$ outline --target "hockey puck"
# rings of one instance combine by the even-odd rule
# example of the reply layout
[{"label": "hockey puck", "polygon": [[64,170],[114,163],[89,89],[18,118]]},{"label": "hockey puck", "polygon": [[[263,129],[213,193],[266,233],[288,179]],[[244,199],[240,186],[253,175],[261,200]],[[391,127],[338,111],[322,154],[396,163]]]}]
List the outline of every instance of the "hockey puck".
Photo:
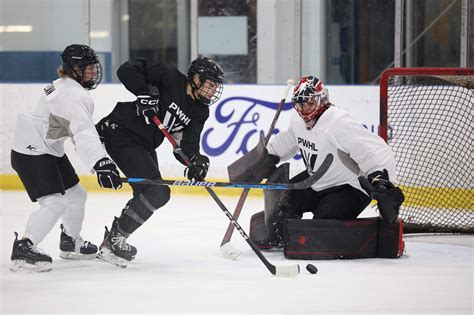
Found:
[{"label": "hockey puck", "polygon": [[306,270],[312,274],[316,274],[318,271],[318,270],[315,266],[311,264],[307,264],[306,266]]}]

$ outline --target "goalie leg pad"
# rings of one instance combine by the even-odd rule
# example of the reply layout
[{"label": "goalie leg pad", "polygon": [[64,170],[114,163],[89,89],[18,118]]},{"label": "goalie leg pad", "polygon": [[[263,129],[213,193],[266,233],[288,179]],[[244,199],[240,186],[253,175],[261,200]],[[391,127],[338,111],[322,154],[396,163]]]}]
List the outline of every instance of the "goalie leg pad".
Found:
[{"label": "goalie leg pad", "polygon": [[[290,198],[291,194],[289,190],[264,190],[264,199],[265,209],[264,214],[265,224],[268,235],[268,242],[274,246],[281,246],[283,234],[283,223],[285,219],[294,218],[293,211],[290,205]],[[277,182],[282,183],[289,183],[289,164],[285,163],[280,165],[267,181],[267,183]]]},{"label": "goalie leg pad", "polygon": [[388,223],[380,219],[379,218],[378,235],[378,257],[383,258],[398,258],[402,256],[404,250],[403,231],[403,220],[397,220],[392,223]]},{"label": "goalie leg pad", "polygon": [[268,240],[268,233],[265,224],[265,216],[264,211],[261,211],[252,215],[250,222],[250,226],[249,235],[250,238],[259,249],[268,249],[272,248]]},{"label": "goalie leg pad", "polygon": [[347,220],[288,220],[284,226],[284,233],[283,237],[285,257],[291,259],[307,259],[318,260],[339,259],[372,258],[378,257],[383,258],[399,258],[402,254],[404,244],[402,238],[402,222],[398,221],[391,224],[383,221],[379,218],[363,218],[365,219]]},{"label": "goalie leg pad", "polygon": [[372,258],[377,256],[377,219],[343,220],[317,220],[305,219],[303,220],[287,220],[284,229],[284,254],[286,258],[295,259],[325,260],[334,259]]}]

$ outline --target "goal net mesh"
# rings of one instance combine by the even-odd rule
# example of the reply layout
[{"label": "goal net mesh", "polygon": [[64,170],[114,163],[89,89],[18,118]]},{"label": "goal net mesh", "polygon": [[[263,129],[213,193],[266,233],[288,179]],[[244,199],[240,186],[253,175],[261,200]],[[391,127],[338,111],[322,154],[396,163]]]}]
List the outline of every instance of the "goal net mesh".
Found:
[{"label": "goal net mesh", "polygon": [[395,153],[398,174],[397,182],[404,192],[406,199],[400,210],[400,217],[405,223],[404,228],[409,232],[474,232],[473,183],[473,98],[474,75],[447,75],[441,73],[427,75],[421,74],[393,73],[389,76],[386,94],[387,124],[387,141]]}]

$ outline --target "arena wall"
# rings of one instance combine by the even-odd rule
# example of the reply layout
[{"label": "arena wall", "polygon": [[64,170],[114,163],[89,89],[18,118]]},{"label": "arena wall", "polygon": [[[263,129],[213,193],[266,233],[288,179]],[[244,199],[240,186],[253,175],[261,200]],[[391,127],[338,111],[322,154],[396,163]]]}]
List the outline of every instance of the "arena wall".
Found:
[{"label": "arena wall", "polygon": [[[279,101],[283,96],[286,85],[226,85],[221,100],[212,106],[210,116],[203,130],[201,142],[201,153],[209,156],[211,163],[208,179],[227,181],[227,166],[256,145],[259,132],[267,132]],[[10,165],[10,152],[13,140],[17,113],[33,111],[45,84],[0,84],[0,92],[1,120],[0,133],[3,145],[0,150],[0,189],[23,190],[21,183]],[[363,123],[372,132],[378,133],[379,121],[379,86],[328,86],[330,99],[333,104],[347,110]],[[95,105],[94,121],[98,121],[110,112],[118,101],[131,101],[135,97],[119,84],[101,84],[98,89],[91,92]],[[171,145],[166,142],[157,149],[161,173],[166,179],[183,178],[183,166],[173,157]],[[66,152],[80,177],[83,184],[88,190],[100,190],[95,178],[83,164],[74,150],[72,143],[68,140],[66,144]],[[294,111],[288,98],[276,126],[277,130],[285,130]],[[292,162],[292,172],[302,171],[303,167],[300,157],[295,156]],[[205,192],[203,188],[179,188],[174,190],[189,192]],[[222,189],[223,193],[240,194],[240,189]]]}]

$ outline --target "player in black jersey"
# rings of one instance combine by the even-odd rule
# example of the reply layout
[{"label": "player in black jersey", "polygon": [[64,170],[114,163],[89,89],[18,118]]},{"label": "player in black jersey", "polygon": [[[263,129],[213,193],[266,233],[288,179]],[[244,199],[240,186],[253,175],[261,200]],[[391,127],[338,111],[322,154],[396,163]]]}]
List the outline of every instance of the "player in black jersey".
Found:
[{"label": "player in black jersey", "polygon": [[[100,121],[96,126],[109,154],[126,176],[153,179],[161,179],[157,156],[155,149],[163,142],[164,136],[151,119],[155,115],[159,118],[192,163],[185,171],[185,175],[191,180],[204,179],[209,167],[209,158],[200,153],[200,136],[205,122],[209,116],[209,106],[216,102],[222,94],[224,73],[221,67],[214,61],[205,57],[200,57],[191,62],[186,76],[173,67],[140,59],[130,60],[119,67],[117,74],[120,80],[128,90],[137,96],[137,100],[133,102],[119,102],[111,113]],[[114,219],[110,231],[106,230],[104,239],[99,251],[99,257],[112,263],[123,267],[136,256],[136,249],[125,241],[133,232],[149,219],[155,210],[165,205],[170,197],[170,189],[166,186],[143,185],[131,184],[133,191],[133,198],[128,201],[119,217]],[[175,157],[184,164],[180,157]]]}]

